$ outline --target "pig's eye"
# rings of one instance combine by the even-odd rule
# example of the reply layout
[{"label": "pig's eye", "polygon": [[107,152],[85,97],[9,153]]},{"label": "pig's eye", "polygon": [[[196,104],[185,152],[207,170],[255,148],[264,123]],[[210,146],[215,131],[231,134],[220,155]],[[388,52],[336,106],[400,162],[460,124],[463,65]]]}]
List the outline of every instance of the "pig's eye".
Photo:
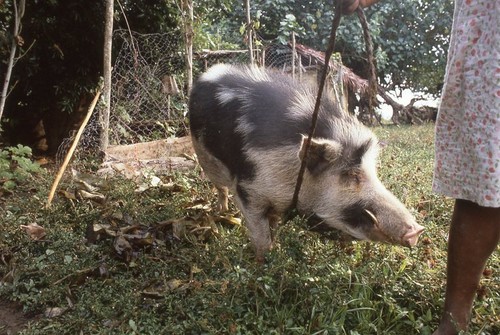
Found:
[{"label": "pig's eye", "polygon": [[364,175],[362,171],[359,169],[351,169],[349,170],[344,172],[343,176],[346,182],[351,184],[353,183],[357,185],[361,184],[362,183],[364,179]]}]

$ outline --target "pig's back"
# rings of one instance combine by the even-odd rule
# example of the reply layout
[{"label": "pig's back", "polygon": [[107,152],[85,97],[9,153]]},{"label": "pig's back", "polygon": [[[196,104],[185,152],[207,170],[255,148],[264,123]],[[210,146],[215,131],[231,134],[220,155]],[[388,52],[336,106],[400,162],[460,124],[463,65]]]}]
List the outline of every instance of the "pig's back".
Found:
[{"label": "pig's back", "polygon": [[[223,162],[234,175],[249,168],[245,153],[247,149],[267,150],[290,145],[299,145],[303,134],[309,134],[316,96],[316,91],[312,88],[293,80],[290,76],[273,71],[255,67],[224,65],[216,65],[203,74],[193,87],[190,99],[189,114],[192,136],[202,143],[209,152]],[[342,116],[330,97],[324,95],[316,130],[316,137],[332,138],[332,122]]]}]

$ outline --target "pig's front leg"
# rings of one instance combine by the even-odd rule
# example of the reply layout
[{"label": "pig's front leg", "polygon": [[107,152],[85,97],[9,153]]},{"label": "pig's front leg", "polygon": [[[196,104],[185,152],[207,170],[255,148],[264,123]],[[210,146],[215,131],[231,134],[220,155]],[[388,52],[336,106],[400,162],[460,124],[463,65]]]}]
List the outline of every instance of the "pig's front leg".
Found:
[{"label": "pig's front leg", "polygon": [[268,214],[268,209],[264,207],[248,204],[239,206],[240,209],[246,221],[246,225],[248,229],[250,239],[255,250],[257,262],[262,263],[264,262],[264,258],[266,253],[272,249],[272,240]]}]

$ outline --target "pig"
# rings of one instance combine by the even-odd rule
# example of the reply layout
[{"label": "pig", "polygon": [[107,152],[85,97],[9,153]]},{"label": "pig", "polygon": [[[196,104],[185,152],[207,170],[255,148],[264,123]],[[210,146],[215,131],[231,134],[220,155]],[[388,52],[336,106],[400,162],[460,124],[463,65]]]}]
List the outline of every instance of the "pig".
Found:
[{"label": "pig", "polygon": [[290,208],[302,159],[305,159],[305,170],[297,204],[298,213],[319,218],[326,226],[343,231],[357,239],[386,242],[410,247],[415,245],[424,228],[419,225],[407,209],[378,179],[376,169],[379,142],[375,135],[352,115],[343,110],[330,92],[325,92],[321,101],[316,129],[306,156],[305,149],[317,95],[317,87],[298,82],[290,76],[274,70],[251,66],[219,64],[212,67],[198,78],[191,91],[188,111],[192,143],[200,164],[205,174],[215,185],[218,192],[218,206],[221,211],[228,209],[228,190],[232,193],[236,205],[242,213],[258,260],[263,260],[265,255],[272,247],[271,226]]}]

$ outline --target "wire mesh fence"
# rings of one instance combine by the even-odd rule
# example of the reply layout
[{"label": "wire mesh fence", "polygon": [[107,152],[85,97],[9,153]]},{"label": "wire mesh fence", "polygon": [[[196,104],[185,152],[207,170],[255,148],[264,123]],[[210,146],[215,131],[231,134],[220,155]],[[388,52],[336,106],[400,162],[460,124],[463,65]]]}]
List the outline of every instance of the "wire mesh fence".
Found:
[{"label": "wire mesh fence", "polygon": [[[154,34],[143,34],[122,30],[117,30],[114,35],[114,44],[122,45],[113,66],[110,108],[110,126],[108,131],[109,145],[122,145],[154,140],[174,136],[185,128],[184,121],[186,106],[186,99],[182,85],[184,78],[184,60],[182,55],[177,52],[180,48],[182,41],[179,35],[170,33]],[[78,148],[76,160],[83,155],[98,154],[100,132],[99,115],[100,109],[105,108],[104,104],[99,104],[84,132]],[[69,138],[65,140],[58,150],[57,161],[60,164],[75,135],[71,134]]]}]

